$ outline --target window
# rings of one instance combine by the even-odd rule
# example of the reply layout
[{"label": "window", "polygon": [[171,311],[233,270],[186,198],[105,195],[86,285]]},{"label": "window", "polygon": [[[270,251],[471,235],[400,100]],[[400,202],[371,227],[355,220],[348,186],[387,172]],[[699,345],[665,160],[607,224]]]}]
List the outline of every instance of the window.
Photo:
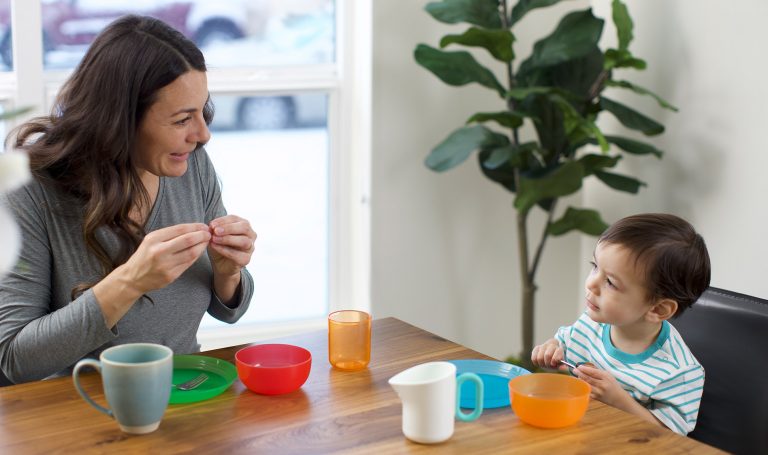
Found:
[{"label": "window", "polygon": [[100,29],[127,12],[161,18],[197,43],[206,56],[210,93],[216,109],[208,151],[218,171],[228,212],[248,218],[260,237],[249,269],[255,280],[255,293],[249,312],[233,327],[205,317],[198,335],[204,348],[254,340],[260,334],[278,334],[273,330],[322,325],[328,312],[338,308],[369,308],[368,185],[370,98],[370,0],[224,0],[216,2],[205,0],[0,0],[0,101],[9,108],[33,105],[35,116],[50,111],[55,95]]}]

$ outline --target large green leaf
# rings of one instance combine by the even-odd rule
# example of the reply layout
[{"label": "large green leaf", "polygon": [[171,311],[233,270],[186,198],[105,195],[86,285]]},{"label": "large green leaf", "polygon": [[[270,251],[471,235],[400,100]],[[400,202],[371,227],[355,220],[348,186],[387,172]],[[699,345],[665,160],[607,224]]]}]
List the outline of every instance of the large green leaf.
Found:
[{"label": "large green leaf", "polygon": [[460,44],[473,47],[482,47],[488,50],[494,58],[503,62],[511,62],[514,58],[514,54],[512,46],[514,40],[514,36],[509,30],[503,29],[495,29],[491,30],[472,27],[460,35],[447,35],[442,38],[440,42],[440,47],[444,48],[450,44]]},{"label": "large green leaf", "polygon": [[513,25],[521,19],[526,14],[533,9],[545,7],[561,2],[558,0],[519,0],[512,10],[510,16],[510,25]]},{"label": "large green leaf", "polygon": [[463,22],[472,24],[489,29],[502,27],[502,22],[500,17],[498,0],[445,0],[438,2],[432,2],[427,4],[425,9],[432,17],[441,22],[452,24]]},{"label": "large green leaf", "polygon": [[580,103],[587,103],[603,90],[604,85],[600,82],[605,79],[604,56],[602,51],[595,45],[592,50],[582,57],[568,60],[559,64],[541,68],[532,68],[528,61],[521,65],[516,78],[519,87],[554,87],[572,95],[572,101]]},{"label": "large green leaf", "polygon": [[563,113],[563,121],[566,134],[570,143],[576,143],[584,141],[585,139],[594,137],[604,152],[608,150],[609,146],[602,133],[595,123],[590,118],[586,118],[581,115],[570,102],[558,94],[549,94],[549,98],[560,108]]},{"label": "large green leaf", "polygon": [[582,165],[584,169],[584,177],[588,176],[601,169],[610,168],[615,166],[621,158],[621,156],[611,156],[599,154],[588,154],[583,156],[578,160]]},{"label": "large green leaf", "polygon": [[491,169],[485,166],[485,164],[496,149],[483,149],[477,154],[479,167],[482,173],[489,179],[499,184],[507,190],[513,193],[516,191],[515,180],[514,175],[516,168],[512,166],[507,162],[503,162],[497,168]]},{"label": "large green leaf", "polygon": [[604,21],[595,17],[590,9],[574,12],[565,16],[558,25],[554,32],[536,43],[532,54],[522,65],[529,71],[539,68],[555,65],[573,59],[580,58],[591,52],[598,43],[603,27]]},{"label": "large green leaf", "polygon": [[607,49],[605,53],[604,69],[609,70],[616,68],[632,68],[640,70],[646,69],[647,65],[645,61],[635,57],[627,50]]},{"label": "large green leaf", "polygon": [[577,209],[569,206],[565,214],[559,219],[549,225],[547,229],[548,233],[554,236],[559,236],[576,229],[587,234],[596,236],[601,234],[608,228],[608,224],[603,221],[600,215],[597,211],[589,209]]},{"label": "large green leaf", "polygon": [[482,166],[487,169],[497,169],[504,165],[512,167],[525,167],[525,163],[530,159],[532,152],[538,148],[538,142],[529,142],[519,145],[514,145],[510,144],[502,147],[497,147],[492,149],[490,155],[487,159],[482,162]]},{"label": "large green leaf", "polygon": [[472,152],[483,147],[503,146],[508,144],[510,140],[505,136],[494,132],[481,125],[477,125],[470,127],[466,127],[460,128],[454,131],[442,142],[434,148],[428,156],[425,161],[426,166],[435,171],[440,172],[448,170],[460,164],[466,160]]},{"label": "large green leaf", "polygon": [[610,112],[625,126],[631,129],[640,131],[649,136],[661,134],[664,130],[664,126],[652,119],[620,103],[611,100],[605,97],[601,97],[600,104],[602,108]]},{"label": "large green leaf", "polygon": [[645,186],[647,185],[643,182],[633,178],[618,174],[601,171],[597,171],[593,174],[603,182],[610,187],[617,190],[636,194],[641,186]]},{"label": "large green leaf", "polygon": [[645,95],[653,97],[658,103],[661,107],[677,112],[679,108],[677,108],[654,93],[644,88],[624,80],[617,81],[613,80],[606,81],[606,85],[612,87],[625,88],[631,90],[636,93],[641,95]]},{"label": "large green leaf", "polygon": [[616,136],[609,136],[605,136],[607,141],[617,146],[626,152],[637,155],[652,154],[660,158],[662,157],[663,153],[662,151],[649,144],[627,138]]},{"label": "large green leaf", "polygon": [[613,21],[616,27],[619,45],[619,50],[627,50],[633,38],[633,24],[626,5],[619,0],[613,0],[612,5],[612,13]]},{"label": "large green leaf", "polygon": [[503,111],[499,112],[477,113],[467,120],[467,124],[478,122],[494,121],[500,125],[512,129],[517,128],[521,126],[526,115],[525,113],[514,111]]},{"label": "large green leaf", "polygon": [[460,86],[475,82],[497,91],[501,97],[505,96],[506,89],[498,81],[492,72],[478,63],[472,55],[466,51],[454,52],[445,52],[420,43],[414,51],[414,58],[419,64],[430,71],[448,85]]},{"label": "large green leaf", "polygon": [[596,45],[591,52],[580,58],[569,60],[558,65],[540,69],[541,77],[547,81],[547,85],[551,85],[562,89],[577,96],[583,100],[594,98],[596,94],[592,90],[600,91],[602,87],[595,87],[597,81],[601,80],[604,69],[604,55]]},{"label": "large green leaf", "polygon": [[518,192],[514,202],[515,208],[522,212],[526,212],[536,204],[540,200],[559,197],[571,194],[579,190],[582,185],[582,179],[584,175],[582,164],[573,160],[561,165],[552,172],[542,177],[538,178],[521,177]]},{"label": "large green leaf", "polygon": [[542,95],[557,94],[564,93],[563,91],[555,87],[541,86],[529,86],[527,87],[516,87],[511,89],[507,92],[507,96],[518,100],[522,100],[526,98],[531,95]]},{"label": "large green leaf", "polygon": [[564,129],[564,117],[560,108],[556,105],[545,95],[534,95],[527,98],[521,102],[520,107],[526,112],[530,112],[533,116],[534,124],[541,146],[541,152],[542,159],[546,162],[551,162],[559,156],[563,155],[569,145],[569,141]]}]

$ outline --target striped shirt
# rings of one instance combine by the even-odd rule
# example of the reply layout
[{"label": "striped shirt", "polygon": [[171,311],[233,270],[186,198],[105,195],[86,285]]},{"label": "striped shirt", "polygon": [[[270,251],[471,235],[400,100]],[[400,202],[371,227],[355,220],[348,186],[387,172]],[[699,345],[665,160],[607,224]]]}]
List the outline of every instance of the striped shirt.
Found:
[{"label": "striped shirt", "polygon": [[614,346],[610,338],[611,325],[593,321],[585,312],[573,325],[560,328],[555,336],[565,352],[565,359],[571,363],[591,362],[599,368],[610,372],[630,395],[670,429],[684,436],[693,430],[697,419],[704,381],[704,369],[692,354],[675,328],[665,320],[656,342],[640,354],[629,354],[621,351]]}]

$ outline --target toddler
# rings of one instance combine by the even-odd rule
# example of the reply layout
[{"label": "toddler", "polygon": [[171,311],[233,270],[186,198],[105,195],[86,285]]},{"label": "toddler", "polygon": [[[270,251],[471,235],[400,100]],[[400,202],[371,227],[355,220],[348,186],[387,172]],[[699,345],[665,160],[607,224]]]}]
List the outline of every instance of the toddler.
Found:
[{"label": "toddler", "polygon": [[667,214],[641,214],[624,218],[609,227],[598,240],[591,263],[592,268],[585,284],[585,311],[573,325],[559,328],[554,338],[534,348],[531,357],[535,366],[564,369],[561,359],[578,366],[571,372],[591,385],[593,398],[685,435],[695,428],[704,382],[704,369],[692,354],[678,332],[668,321],[690,307],[710,284],[710,261],[704,241],[688,222],[676,216]]}]

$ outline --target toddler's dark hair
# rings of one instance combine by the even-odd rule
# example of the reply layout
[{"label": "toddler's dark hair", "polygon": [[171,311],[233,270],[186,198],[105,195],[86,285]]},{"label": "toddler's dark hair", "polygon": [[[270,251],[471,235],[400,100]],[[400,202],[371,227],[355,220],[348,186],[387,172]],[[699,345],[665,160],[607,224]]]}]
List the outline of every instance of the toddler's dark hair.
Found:
[{"label": "toddler's dark hair", "polygon": [[695,230],[691,224],[679,217],[669,214],[649,213],[625,217],[612,225],[599,237],[598,243],[620,245],[630,250],[635,259],[635,265],[642,267],[645,273],[645,283],[649,299],[668,298],[675,300],[679,305],[675,317],[691,306],[709,286],[711,275],[710,260],[704,240]]}]

